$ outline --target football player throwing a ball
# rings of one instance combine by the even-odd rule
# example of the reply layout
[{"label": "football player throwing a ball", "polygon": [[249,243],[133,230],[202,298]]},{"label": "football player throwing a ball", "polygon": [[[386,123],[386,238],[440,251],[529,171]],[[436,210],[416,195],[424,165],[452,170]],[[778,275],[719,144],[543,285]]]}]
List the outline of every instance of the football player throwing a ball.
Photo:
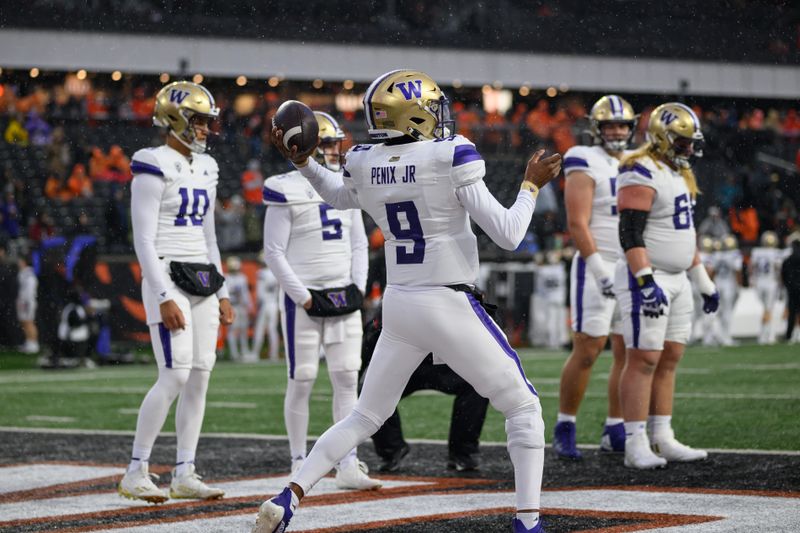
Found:
[{"label": "football player throwing a ball", "polygon": [[349,450],[372,435],[395,410],[408,378],[430,351],[465,379],[505,417],[509,451],[515,473],[517,514],[512,526],[516,532],[540,532],[539,509],[545,439],[539,397],[502,331],[484,310],[473,289],[478,275],[478,249],[469,221],[474,220],[497,244],[511,251],[519,245],[530,223],[538,190],[561,172],[561,158],[558,154],[543,158],[541,149],[529,160],[515,204],[508,210],[498,203],[484,184],[485,164],[472,142],[454,132],[447,99],[435,81],[418,70],[394,70],[375,79],[363,98],[369,134],[378,144],[355,146],[348,152],[342,174],[332,172],[294,149],[290,152],[282,145],[282,131],[273,130],[273,143],[313,185],[323,199],[338,209],[362,208],[374,219],[385,236],[387,283],[383,307],[384,328],[365,376],[362,392],[352,412],[322,435],[283,493],[261,504],[254,531],[271,533],[285,530],[300,500]]}]

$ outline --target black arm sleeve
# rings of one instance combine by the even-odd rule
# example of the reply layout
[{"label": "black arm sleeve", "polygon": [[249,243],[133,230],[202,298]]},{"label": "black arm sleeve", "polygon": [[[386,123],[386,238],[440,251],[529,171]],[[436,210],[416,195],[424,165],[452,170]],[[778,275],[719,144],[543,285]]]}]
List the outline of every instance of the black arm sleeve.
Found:
[{"label": "black arm sleeve", "polygon": [[619,231],[619,235],[620,243],[624,251],[638,247],[645,247],[643,235],[649,212],[645,211],[629,209],[620,210]]}]

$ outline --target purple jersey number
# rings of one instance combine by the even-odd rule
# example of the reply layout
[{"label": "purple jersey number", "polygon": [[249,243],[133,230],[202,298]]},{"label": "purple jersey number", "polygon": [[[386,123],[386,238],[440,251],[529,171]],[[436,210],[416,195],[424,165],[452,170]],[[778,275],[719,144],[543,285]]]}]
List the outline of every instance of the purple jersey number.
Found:
[{"label": "purple jersey number", "polygon": [[687,195],[685,194],[681,194],[675,198],[675,209],[673,217],[674,227],[679,230],[688,229],[692,226],[692,207]]},{"label": "purple jersey number", "polygon": [[[424,260],[426,246],[420,221],[417,209],[413,201],[403,201],[405,202],[387,203],[386,206],[387,216],[390,229],[395,238],[399,240],[409,240],[413,241],[413,249],[410,253],[407,247],[398,247],[396,250],[396,260],[397,264],[421,264]],[[399,217],[400,213],[404,213],[408,227],[404,228]]]},{"label": "purple jersey number", "polygon": [[320,204],[319,207],[321,223],[322,223],[322,237],[324,241],[333,240],[338,240],[342,239],[342,223],[340,219],[336,218],[328,218],[328,210],[334,208],[328,204]]},{"label": "purple jersey number", "polygon": [[[175,226],[187,226],[187,215],[190,219],[193,226],[199,226],[203,224],[203,219],[210,205],[210,201],[206,189],[192,189],[192,194],[193,200],[191,213],[187,213],[189,201],[189,189],[182,187],[178,191],[181,197],[181,202],[178,213],[174,222]],[[201,199],[204,199],[202,209],[200,206]]]}]

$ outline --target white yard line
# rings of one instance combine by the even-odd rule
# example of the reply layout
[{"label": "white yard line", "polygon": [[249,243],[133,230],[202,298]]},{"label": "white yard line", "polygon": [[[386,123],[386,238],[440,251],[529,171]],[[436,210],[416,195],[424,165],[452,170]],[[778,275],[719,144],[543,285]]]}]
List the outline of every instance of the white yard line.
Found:
[{"label": "white yard line", "polygon": [[[32,428],[9,426],[0,426],[0,432],[81,435],[133,436],[135,431],[127,430],[100,430],[78,429],[42,428]],[[248,439],[266,441],[288,441],[287,435],[278,435],[243,433],[231,433],[221,432],[219,433],[203,433],[201,437],[208,438],[235,439]],[[751,455],[781,455],[800,456],[800,451],[792,450],[728,449],[707,448],[708,452],[717,453]],[[446,445],[448,440],[408,438],[408,442],[414,444],[423,444]],[[480,445],[486,447],[506,447],[506,441],[481,441]],[[599,445],[589,444],[578,444],[581,449],[598,449]],[[175,437],[175,432],[161,432],[160,436]],[[309,440],[316,440],[319,435],[308,435]]]}]

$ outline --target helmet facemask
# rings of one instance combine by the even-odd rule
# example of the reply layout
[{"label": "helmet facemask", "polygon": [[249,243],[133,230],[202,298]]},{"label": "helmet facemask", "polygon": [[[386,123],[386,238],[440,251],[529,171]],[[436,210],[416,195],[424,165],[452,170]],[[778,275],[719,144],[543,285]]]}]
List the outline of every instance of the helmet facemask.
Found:
[{"label": "helmet facemask", "polygon": [[455,121],[452,117],[450,111],[450,103],[448,98],[443,93],[438,101],[429,101],[425,110],[433,114],[436,119],[436,125],[433,131],[434,138],[440,140],[451,136],[455,134]]},{"label": "helmet facemask", "polygon": [[[187,125],[182,132],[178,132],[171,128],[169,133],[178,140],[182,144],[193,152],[198,153],[205,153],[208,148],[207,141],[209,137],[216,134],[210,130],[211,122],[217,118],[214,116],[196,113],[188,109],[180,109],[179,111],[185,120]],[[204,134],[202,139],[197,138],[200,131]]]},{"label": "helmet facemask", "polygon": [[670,144],[670,148],[665,155],[679,168],[691,168],[692,158],[699,158],[703,157],[704,138],[701,132],[696,132],[691,139],[686,137],[680,136],[673,132],[668,131],[667,135]]}]

